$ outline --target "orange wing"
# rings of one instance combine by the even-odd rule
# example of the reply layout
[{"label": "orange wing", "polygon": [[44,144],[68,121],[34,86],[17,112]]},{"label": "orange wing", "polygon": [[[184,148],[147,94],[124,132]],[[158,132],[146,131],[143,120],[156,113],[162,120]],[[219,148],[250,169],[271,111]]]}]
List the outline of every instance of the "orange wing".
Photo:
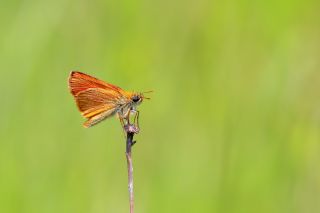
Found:
[{"label": "orange wing", "polygon": [[98,79],[84,73],[82,73],[77,71],[73,71],[70,73],[69,80],[69,86],[70,92],[74,95],[78,94],[80,92],[90,88],[101,88],[115,91],[119,93],[123,93],[124,92],[120,87],[110,84]]},{"label": "orange wing", "polygon": [[124,95],[126,92],[120,88],[116,86],[112,85],[80,72],[71,72],[69,79],[69,86],[70,90],[74,97],[79,110],[84,117],[88,119],[84,124],[85,127],[90,127],[115,114],[127,101]]},{"label": "orange wing", "polygon": [[78,93],[75,97],[75,100],[80,112],[84,117],[88,119],[84,124],[85,127],[90,127],[111,116],[115,114],[120,108],[122,104],[118,101],[122,98],[117,94],[110,90],[106,90],[99,88],[91,88]]}]

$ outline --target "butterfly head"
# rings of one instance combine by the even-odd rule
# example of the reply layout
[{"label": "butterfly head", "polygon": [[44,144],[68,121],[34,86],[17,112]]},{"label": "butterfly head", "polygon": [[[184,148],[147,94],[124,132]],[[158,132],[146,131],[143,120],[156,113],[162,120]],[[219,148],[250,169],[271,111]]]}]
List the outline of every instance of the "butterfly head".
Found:
[{"label": "butterfly head", "polygon": [[130,98],[133,105],[137,106],[137,105],[141,104],[144,99],[151,99],[147,97],[145,97],[143,93],[134,93],[130,96],[132,97]]},{"label": "butterfly head", "polygon": [[135,105],[136,106],[143,102],[144,97],[142,93],[133,93],[131,97],[130,97],[132,105]]}]

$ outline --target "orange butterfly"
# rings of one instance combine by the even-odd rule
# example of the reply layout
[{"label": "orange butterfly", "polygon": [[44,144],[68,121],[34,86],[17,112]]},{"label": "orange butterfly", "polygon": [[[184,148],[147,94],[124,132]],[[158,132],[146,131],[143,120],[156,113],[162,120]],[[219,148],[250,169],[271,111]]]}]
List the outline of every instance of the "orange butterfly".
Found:
[{"label": "orange butterfly", "polygon": [[81,113],[87,120],[83,125],[87,128],[92,126],[116,114],[117,114],[119,118],[123,128],[127,123],[129,126],[130,122],[129,117],[131,113],[135,114],[133,123],[136,124],[139,129],[138,117],[139,119],[139,111],[136,110],[136,107],[145,99],[150,99],[145,97],[144,97],[143,93],[129,92],[124,90],[117,86],[110,84],[81,72],[75,71],[71,71],[68,82],[70,91],[74,97],[79,110]]}]

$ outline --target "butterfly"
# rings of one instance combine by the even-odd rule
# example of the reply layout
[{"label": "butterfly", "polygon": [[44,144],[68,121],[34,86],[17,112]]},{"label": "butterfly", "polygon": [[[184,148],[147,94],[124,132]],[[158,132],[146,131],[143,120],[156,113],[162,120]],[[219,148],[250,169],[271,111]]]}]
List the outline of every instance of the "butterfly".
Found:
[{"label": "butterfly", "polygon": [[132,92],[126,91],[117,86],[111,84],[103,81],[84,73],[76,71],[72,71],[69,76],[68,83],[71,94],[73,95],[77,106],[83,117],[87,118],[83,125],[85,128],[91,127],[112,116],[117,114],[123,128],[127,125],[130,125],[130,114],[135,114],[133,123],[139,128],[139,111],[136,109],[138,105],[142,103],[144,99],[150,99],[146,97],[140,92]]}]

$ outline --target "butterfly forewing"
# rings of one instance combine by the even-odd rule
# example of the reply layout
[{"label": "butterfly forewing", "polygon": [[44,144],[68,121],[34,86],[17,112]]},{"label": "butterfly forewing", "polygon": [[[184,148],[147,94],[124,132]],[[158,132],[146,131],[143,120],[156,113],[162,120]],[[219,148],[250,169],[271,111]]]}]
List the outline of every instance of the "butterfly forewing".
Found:
[{"label": "butterfly forewing", "polygon": [[75,71],[72,71],[69,78],[69,87],[72,94],[75,95],[82,91],[83,91],[90,88],[102,88],[108,90],[112,90],[119,93],[123,93],[124,92],[120,87],[110,84],[98,79],[88,75],[87,74]]}]

